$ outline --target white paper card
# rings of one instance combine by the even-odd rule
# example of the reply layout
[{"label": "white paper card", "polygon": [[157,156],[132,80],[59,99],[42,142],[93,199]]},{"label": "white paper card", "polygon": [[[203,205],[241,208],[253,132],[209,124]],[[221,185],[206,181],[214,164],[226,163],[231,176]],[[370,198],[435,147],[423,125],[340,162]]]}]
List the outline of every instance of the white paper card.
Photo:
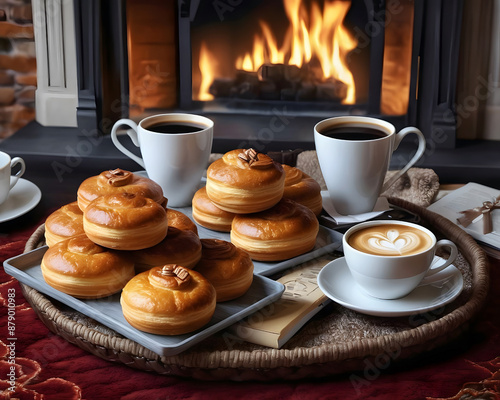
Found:
[{"label": "white paper card", "polygon": [[477,240],[487,244],[497,249],[500,249],[500,210],[492,210],[491,215],[493,232],[486,234],[483,233],[483,226],[482,215],[474,220],[469,226],[464,227],[456,220],[463,215],[459,212],[481,206],[484,201],[494,201],[494,198],[500,195],[500,190],[471,182],[462,187],[451,192],[434,203],[429,206],[427,209],[443,216],[464,230]]}]

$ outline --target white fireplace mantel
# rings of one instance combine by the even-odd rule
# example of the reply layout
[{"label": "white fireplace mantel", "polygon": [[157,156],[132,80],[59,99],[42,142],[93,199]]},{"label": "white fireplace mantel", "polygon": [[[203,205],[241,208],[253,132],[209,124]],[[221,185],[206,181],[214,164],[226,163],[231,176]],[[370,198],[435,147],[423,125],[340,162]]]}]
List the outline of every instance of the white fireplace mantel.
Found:
[{"label": "white fireplace mantel", "polygon": [[75,28],[73,6],[73,0],[32,0],[33,19],[37,65],[36,116],[36,120],[43,126],[56,126],[77,127],[78,88],[77,67],[75,39]]}]

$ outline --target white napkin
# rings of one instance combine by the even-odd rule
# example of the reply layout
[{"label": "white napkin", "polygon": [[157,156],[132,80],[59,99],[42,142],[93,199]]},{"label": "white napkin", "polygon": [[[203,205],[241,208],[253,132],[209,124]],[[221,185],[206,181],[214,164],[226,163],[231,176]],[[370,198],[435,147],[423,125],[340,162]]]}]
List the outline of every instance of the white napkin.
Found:
[{"label": "white napkin", "polygon": [[388,202],[386,197],[379,197],[376,203],[372,212],[370,212],[354,215],[342,215],[338,213],[335,209],[334,205],[329,195],[328,191],[321,191],[322,198],[323,202],[323,208],[329,215],[334,222],[339,225],[361,222],[374,218],[383,213],[391,209]]}]

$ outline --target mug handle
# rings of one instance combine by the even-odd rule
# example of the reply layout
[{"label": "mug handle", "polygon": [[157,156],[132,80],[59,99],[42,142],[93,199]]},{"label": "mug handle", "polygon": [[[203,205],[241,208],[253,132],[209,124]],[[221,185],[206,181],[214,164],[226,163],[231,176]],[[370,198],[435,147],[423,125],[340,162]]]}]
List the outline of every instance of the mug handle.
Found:
[{"label": "mug handle", "polygon": [[425,137],[422,132],[418,129],[414,127],[408,127],[404,128],[396,134],[393,152],[397,149],[400,143],[405,136],[410,133],[415,133],[418,138],[418,146],[417,150],[412,158],[406,165],[406,166],[396,173],[389,179],[385,182],[382,188],[381,193],[385,191],[389,188],[411,167],[419,160],[424,153],[426,148],[426,142]]},{"label": "mug handle", "polygon": [[133,129],[128,129],[126,132],[136,147],[140,147],[138,136],[138,125],[133,121],[129,119],[119,119],[113,126],[111,132],[111,138],[113,143],[117,149],[130,158],[135,161],[145,169],[145,165],[143,159],[134,154],[123,146],[119,141],[117,137],[117,131],[119,127],[123,125],[127,125]]},{"label": "mug handle", "polygon": [[21,166],[20,170],[13,176],[11,176],[10,186],[10,190],[11,189],[15,186],[19,179],[24,173],[26,169],[25,163],[23,159],[19,157],[14,157],[11,161],[11,169],[18,164]]},{"label": "mug handle", "polygon": [[453,263],[456,259],[458,255],[458,250],[456,245],[448,239],[443,239],[438,241],[436,245],[436,249],[443,247],[449,247],[450,253],[448,259],[443,262],[436,267],[435,266],[439,260],[435,260],[431,265],[424,278],[418,286],[427,285],[433,283],[440,280],[441,278],[435,275],[439,272],[443,270]]}]

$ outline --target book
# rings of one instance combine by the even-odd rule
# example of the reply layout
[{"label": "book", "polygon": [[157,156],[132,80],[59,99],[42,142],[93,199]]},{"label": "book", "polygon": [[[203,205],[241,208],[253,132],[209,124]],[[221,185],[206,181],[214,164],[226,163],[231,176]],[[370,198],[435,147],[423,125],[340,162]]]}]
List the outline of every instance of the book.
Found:
[{"label": "book", "polygon": [[328,255],[304,263],[289,270],[276,281],[283,283],[285,290],[280,299],[230,327],[229,331],[239,339],[252,343],[279,349],[308,321],[331,301],[321,290],[317,283],[317,277],[321,269],[337,256]]},{"label": "book", "polygon": [[[500,257],[500,190],[483,185],[471,182],[450,192],[429,206],[429,210],[443,216],[456,224],[472,236],[483,248],[485,252],[495,257]],[[490,202],[485,206],[483,203]]]}]

